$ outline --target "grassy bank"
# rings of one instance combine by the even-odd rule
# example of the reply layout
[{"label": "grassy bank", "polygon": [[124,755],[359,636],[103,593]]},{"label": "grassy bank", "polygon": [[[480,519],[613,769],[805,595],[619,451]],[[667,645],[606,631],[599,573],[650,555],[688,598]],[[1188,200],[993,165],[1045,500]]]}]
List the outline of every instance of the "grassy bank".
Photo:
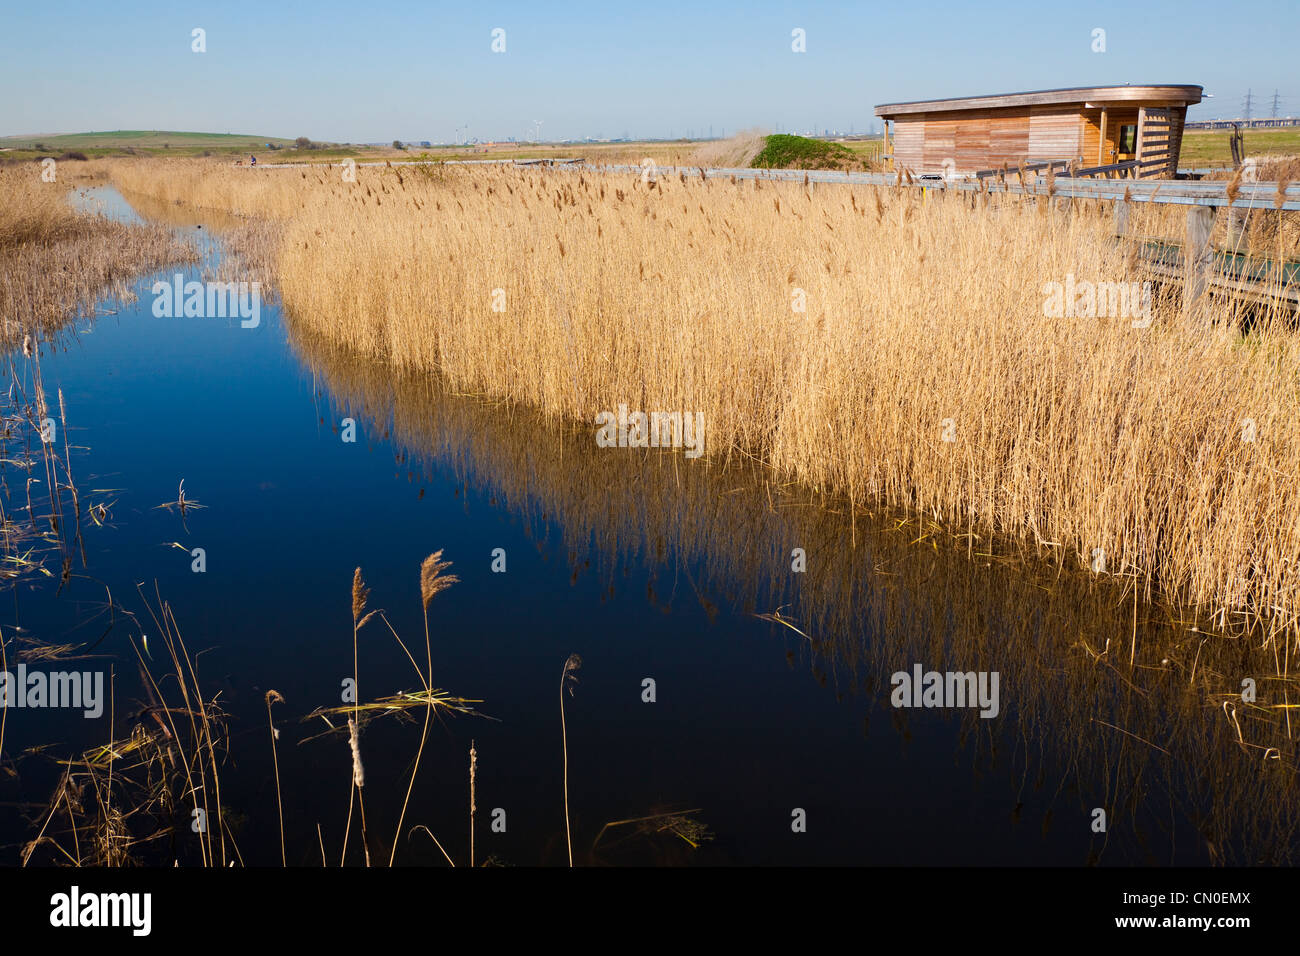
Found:
[{"label": "grassy bank", "polygon": [[327,164],[347,157],[363,161],[453,161],[495,159],[546,159],[583,157],[594,163],[640,163],[646,156],[663,166],[685,162],[698,144],[688,140],[590,143],[501,143],[422,146],[408,142],[400,149],[387,145],[312,142],[305,146],[285,137],[176,131],[122,130],[103,132],[0,137],[0,165],[21,163],[46,157],[95,159],[132,157],[165,159],[212,158],[232,161],[256,155],[261,166],[290,163]]},{"label": "grassy bank", "polygon": [[690,165],[729,168],[806,169],[852,171],[876,170],[880,168],[879,157],[880,141],[855,141],[851,147],[838,143],[785,134],[768,134],[759,130],[747,130],[727,139],[706,143],[695,150],[687,160]]},{"label": "grassy bank", "polygon": [[8,163],[50,156],[57,158],[70,154],[78,154],[90,159],[130,155],[153,156],[222,156],[231,157],[266,151],[268,142],[278,149],[293,148],[293,139],[250,135],[157,130],[115,130],[98,132],[0,137],[0,162]]},{"label": "grassy bank", "polygon": [[[1192,168],[1208,166],[1226,166],[1231,165],[1230,130],[1189,130],[1184,133],[1181,145],[1179,166],[1185,168]],[[1277,128],[1273,129],[1250,129],[1242,130],[1247,156],[1300,155],[1300,128]]]},{"label": "grassy bank", "polygon": [[1228,309],[1186,318],[1177,299],[1156,289],[1148,327],[1135,328],[1130,315],[1051,317],[1043,302],[1046,282],[1142,280],[1136,266],[1111,239],[1108,208],[1065,214],[1020,202],[981,204],[870,187],[809,190],[800,184],[661,179],[653,188],[626,178],[507,169],[360,170],[355,184],[328,173],[246,173],[204,164],[123,164],[113,174],[125,188],[284,221],[278,280],[293,319],[337,345],[406,371],[435,371],[455,389],[534,406],[551,418],[593,423],[598,412],[619,407],[703,412],[711,459],[758,458],[792,479],[872,508],[883,503],[926,515],[967,536],[974,554],[992,531],[1008,533],[1067,564],[1131,578],[1146,592],[1184,605],[1206,628],[1265,622],[1276,633],[1296,634],[1300,543],[1300,422],[1300,337],[1266,321],[1243,339]]}]

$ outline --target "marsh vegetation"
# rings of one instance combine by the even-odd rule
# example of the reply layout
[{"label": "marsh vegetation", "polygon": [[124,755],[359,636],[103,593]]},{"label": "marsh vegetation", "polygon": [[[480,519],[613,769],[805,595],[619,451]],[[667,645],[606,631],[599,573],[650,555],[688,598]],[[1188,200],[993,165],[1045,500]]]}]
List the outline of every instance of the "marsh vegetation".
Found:
[{"label": "marsh vegetation", "polygon": [[[276,354],[260,365],[213,330],[145,326],[202,395],[169,424],[168,482],[144,504],[96,484],[79,492],[96,539],[48,538],[75,599],[102,585],[105,535],[148,537],[124,564],[138,583],[157,563],[159,530],[226,555],[269,553],[309,533],[313,551],[267,576],[255,560],[206,587],[184,573],[168,586],[106,591],[100,642],[0,641],[0,649],[67,656],[113,651],[117,691],[106,739],[60,750],[27,735],[0,758],[22,818],[21,863],[339,865],[761,861],[786,852],[764,833],[809,791],[839,794],[813,859],[902,861],[905,843],[931,863],[967,858],[916,820],[894,819],[888,835],[851,815],[865,801],[947,810],[963,851],[1009,861],[1279,863],[1293,861],[1297,755],[1291,721],[1298,596],[1300,338],[1282,313],[1249,314],[1229,301],[1190,315],[1169,286],[1157,286],[1149,328],[1120,317],[1045,314],[1042,285],[1072,276],[1109,283],[1148,280],[1131,249],[1112,241],[1108,209],[852,187],[505,169],[396,169],[247,171],[202,162],[98,164],[166,242],[90,227],[143,245],[121,267],[89,257],[85,280],[25,298],[52,354],[60,316],[137,272],[173,260],[200,225],[217,234],[202,274],[265,281],[285,310],[267,323],[310,386],[310,430]],[[890,709],[887,675],[915,663],[1000,673],[1009,704],[995,721]],[[705,458],[596,447],[593,415],[619,405],[699,410],[709,423]],[[59,456],[30,437],[64,395],[45,400],[41,348],[22,361],[22,337],[12,340],[15,463],[51,471],[46,486],[73,503],[74,447]],[[684,733],[618,702],[649,668],[646,654],[611,638],[649,608],[684,636],[656,636],[653,672],[694,705]],[[349,417],[391,467],[364,476],[340,451],[336,424]],[[5,228],[57,250],[62,209],[50,204]],[[526,818],[527,842],[485,844],[499,802]],[[970,776],[970,812],[929,791],[925,771]],[[270,508],[236,490],[267,473],[291,486]],[[209,436],[230,431],[223,406],[256,417],[232,452]],[[474,570],[498,539],[510,544],[510,578]],[[1109,808],[1113,838],[1078,824],[1097,805]],[[100,471],[115,452],[104,428],[89,430]],[[59,525],[53,504],[29,506],[18,521]],[[1140,231],[1156,234],[1169,225],[1156,210],[1135,215]],[[517,619],[500,605],[501,580],[521,602]],[[1282,217],[1259,245],[1292,242]],[[674,757],[643,779],[667,739]],[[792,547],[808,556],[803,573],[791,574]],[[873,772],[857,779],[865,746]]]},{"label": "marsh vegetation", "polygon": [[[381,359],[398,372],[432,372],[459,391],[533,407],[551,421],[584,422],[617,405],[702,410],[714,460],[757,459],[787,477],[869,509],[883,504],[927,516],[978,540],[992,533],[1012,534],[1061,567],[1090,567],[1104,553],[1106,571],[1221,628],[1257,628],[1282,652],[1297,636],[1300,538],[1300,423],[1294,414],[1300,379],[1300,337],[1280,307],[1240,328],[1245,306],[1230,299],[1190,318],[1170,286],[1157,287],[1149,327],[1136,328],[1126,317],[1050,316],[1044,306],[1043,285],[1070,277],[1105,282],[1148,281],[1131,248],[1113,241],[1108,208],[959,196],[928,197],[915,190],[668,178],[646,184],[637,179],[509,169],[365,169],[349,184],[331,170],[249,176],[203,164],[117,166],[114,180],[129,190],[277,221],[283,229],[274,267],[289,312],[356,355]],[[1253,440],[1242,440],[1244,420],[1254,423]]]}]

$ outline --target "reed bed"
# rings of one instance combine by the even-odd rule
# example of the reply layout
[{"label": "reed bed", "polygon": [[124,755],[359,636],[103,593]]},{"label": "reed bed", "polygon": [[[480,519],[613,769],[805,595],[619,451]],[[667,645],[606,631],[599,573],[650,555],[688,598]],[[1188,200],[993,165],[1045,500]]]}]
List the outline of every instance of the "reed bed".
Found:
[{"label": "reed bed", "polygon": [[712,141],[699,146],[690,156],[689,164],[695,166],[726,168],[748,168],[765,146],[768,133],[764,130],[756,128],[742,131],[728,139]]},{"label": "reed bed", "polygon": [[253,171],[180,163],[123,165],[112,174],[127,189],[284,221],[277,280],[293,321],[358,355],[378,358],[399,374],[430,370],[456,390],[535,407],[549,420],[594,423],[596,413],[618,409],[703,411],[710,459],[757,458],[781,475],[866,508],[888,505],[930,517],[977,540],[994,532],[1015,535],[1070,565],[1138,579],[1145,593],[1216,614],[1219,626],[1263,626],[1265,641],[1299,633],[1296,556],[1300,554],[1300,422],[1300,337],[1276,314],[1254,317],[1249,335],[1241,333],[1242,305],[1217,301],[1187,309],[1170,287],[1156,287],[1147,328],[1128,315],[1052,317],[1045,307],[1045,283],[1144,281],[1139,263],[1111,237],[1109,208],[964,196],[922,196],[918,191],[661,177],[657,180],[515,169],[360,169],[353,184],[337,171]]},{"label": "reed bed", "polygon": [[[110,740],[57,763],[62,767],[47,808],[35,822],[36,834],[20,850],[21,865],[127,866],[170,851],[172,866],[184,860],[211,867],[242,865],[242,857],[221,794],[221,776],[226,767],[230,743],[226,714],[216,698],[203,696],[196,656],[187,649],[173,610],[155,590],[154,603],[141,593],[161,649],[157,660],[131,640],[145,700],[132,709],[116,696],[110,679]],[[123,737],[116,736],[119,719],[131,725]],[[182,833],[193,840],[177,840]]]},{"label": "reed bed", "polygon": [[162,225],[129,225],[74,210],[66,200],[71,186],[64,181],[42,182],[38,164],[28,164],[0,169],[0,194],[6,196],[0,210],[0,345],[12,349],[28,335],[44,338],[65,324],[73,313],[88,309],[105,294],[129,300],[131,280],[140,273],[176,261],[195,259],[195,252]]},{"label": "reed bed", "polygon": [[[1211,238],[1216,248],[1257,257],[1268,257],[1291,262],[1300,261],[1300,213],[1275,208],[1267,200],[1261,207],[1238,211],[1231,217],[1224,212],[1217,216]],[[1182,238],[1186,212],[1184,207],[1138,203],[1130,207],[1130,226],[1136,233],[1156,237]],[[1288,184],[1300,180],[1300,157],[1281,157],[1258,163],[1254,177],[1257,182]],[[1226,170],[1209,175],[1208,180],[1227,181],[1229,193],[1235,197],[1240,186],[1246,179],[1244,169]],[[1277,193],[1272,200],[1277,203]]]}]

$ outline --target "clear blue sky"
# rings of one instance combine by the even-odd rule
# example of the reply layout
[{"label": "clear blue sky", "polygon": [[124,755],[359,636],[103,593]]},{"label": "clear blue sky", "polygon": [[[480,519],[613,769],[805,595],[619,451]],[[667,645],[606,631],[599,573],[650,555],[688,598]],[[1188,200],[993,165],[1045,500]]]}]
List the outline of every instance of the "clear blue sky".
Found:
[{"label": "clear blue sky", "polygon": [[[120,129],[169,129],[311,137],[328,141],[454,140],[459,135],[487,139],[527,136],[535,120],[543,120],[542,138],[697,136],[755,126],[784,130],[868,128],[874,104],[900,100],[1125,82],[1201,84],[1213,95],[1191,117],[1237,116],[1248,87],[1254,89],[1257,115],[1268,115],[1275,88],[1282,94],[1280,114],[1300,114],[1300,4],[1295,0],[1188,2],[1007,3],[909,2],[813,4],[746,2],[493,3],[315,2],[134,3],[3,0],[0,19],[0,135]],[[207,53],[191,53],[191,29],[206,29]],[[807,53],[792,53],[791,30],[806,30]],[[1092,53],[1092,29],[1106,29],[1106,53]],[[506,30],[506,53],[491,52],[492,29]]]}]

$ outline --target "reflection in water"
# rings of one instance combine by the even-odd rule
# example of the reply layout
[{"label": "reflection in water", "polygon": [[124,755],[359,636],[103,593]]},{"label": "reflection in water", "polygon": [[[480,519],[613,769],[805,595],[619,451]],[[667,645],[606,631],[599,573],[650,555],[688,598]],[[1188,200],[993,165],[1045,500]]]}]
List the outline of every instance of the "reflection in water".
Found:
[{"label": "reflection in water", "polygon": [[184,231],[196,241],[204,253],[204,281],[259,281],[267,301],[274,301],[273,262],[278,240],[278,229],[273,224],[215,209],[199,209],[135,192],[120,193],[111,188],[105,191],[110,205],[115,201],[153,222],[160,222]]},{"label": "reflection in water", "polygon": [[[891,708],[890,675],[919,663],[927,670],[999,672],[1002,713],[987,721],[968,708],[939,718],[959,722],[961,748],[972,761],[976,779],[1001,776],[1020,797],[1013,818],[1032,794],[1053,793],[1079,817],[1055,825],[1049,810],[1042,829],[1092,820],[1095,807],[1105,810],[1107,830],[1093,833],[1087,862],[1254,864],[1292,861],[1296,750],[1291,737],[1287,665],[1248,642],[1187,628],[1162,609],[1141,603],[1116,579],[1073,574],[1021,553],[1014,543],[954,535],[920,516],[848,514],[804,489],[778,484],[761,468],[736,460],[723,467],[686,462],[679,453],[595,447],[594,429],[557,429],[526,410],[450,395],[428,378],[399,378],[390,370],[342,354],[287,321],[292,344],[340,411],[375,425],[414,461],[454,471],[460,481],[496,498],[525,521],[540,546],[558,544],[567,550],[575,581],[593,547],[608,557],[606,586],[612,594],[620,565],[648,568],[647,603],[662,611],[696,600],[713,617],[722,603],[806,634],[807,661],[818,681],[839,698],[864,694],[872,703],[867,720],[889,720],[907,751],[915,730],[941,713]],[[806,572],[791,571],[795,548],[806,552]],[[1242,699],[1246,677],[1257,687],[1254,701]]]}]

